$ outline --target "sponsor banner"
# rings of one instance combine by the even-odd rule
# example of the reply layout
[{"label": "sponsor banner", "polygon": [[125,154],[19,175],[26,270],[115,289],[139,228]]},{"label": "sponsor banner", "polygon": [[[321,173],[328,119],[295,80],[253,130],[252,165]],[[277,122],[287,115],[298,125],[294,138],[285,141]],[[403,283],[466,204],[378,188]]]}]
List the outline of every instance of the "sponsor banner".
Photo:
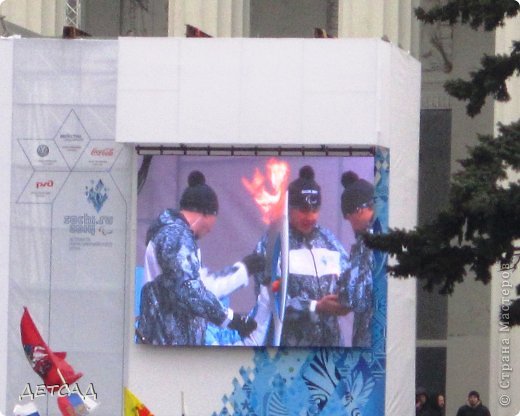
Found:
[{"label": "sponsor banner", "polygon": [[[113,142],[115,102],[109,100],[101,101],[100,90],[108,98],[116,94],[116,42],[65,43],[40,40],[15,43],[12,147],[9,320],[11,327],[18,320],[23,306],[27,306],[37,314],[42,333],[52,349],[68,352],[67,359],[83,376],[79,382],[79,389],[94,384],[100,398],[109,397],[97,411],[98,416],[110,416],[121,413],[122,399],[113,395],[113,391],[122,389],[124,330],[124,293],[127,258],[128,223],[130,216],[128,203],[131,199],[131,148]],[[8,359],[10,364],[7,400],[13,406],[20,401],[20,393],[27,384],[37,382],[24,356],[20,357],[19,337],[9,341]],[[55,400],[42,403],[44,414],[59,414]]]},{"label": "sponsor banner", "polygon": [[98,141],[94,142],[90,142],[87,146],[76,166],[76,170],[107,171],[112,167],[122,148],[122,146],[112,141]]},{"label": "sponsor banner", "polygon": [[71,110],[67,117],[59,129],[54,139],[57,144],[67,163],[71,169],[75,165],[89,141],[89,137],[79,118],[74,110]]},{"label": "sponsor banner", "polygon": [[38,171],[33,173],[19,197],[18,199],[18,203],[27,203],[31,204],[44,203],[52,203],[70,173],[66,172],[42,171]]},{"label": "sponsor banner", "polygon": [[52,170],[61,171],[68,170],[67,164],[62,154],[54,140],[22,139],[17,142],[22,148],[25,155],[28,159],[33,169],[35,170],[54,171]]}]

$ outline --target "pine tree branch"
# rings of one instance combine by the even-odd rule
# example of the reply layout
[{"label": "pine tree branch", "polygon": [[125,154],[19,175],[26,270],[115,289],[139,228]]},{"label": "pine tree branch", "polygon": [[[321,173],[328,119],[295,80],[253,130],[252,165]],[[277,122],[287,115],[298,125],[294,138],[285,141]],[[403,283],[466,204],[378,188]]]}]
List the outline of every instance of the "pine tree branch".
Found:
[{"label": "pine tree branch", "polygon": [[481,61],[482,66],[479,70],[470,73],[471,78],[470,82],[459,79],[446,82],[445,87],[446,91],[451,95],[460,100],[467,100],[467,114],[473,117],[478,114],[485,103],[486,97],[490,96],[499,101],[505,102],[509,100],[510,96],[507,87],[506,81],[515,74],[520,76],[520,41],[514,41],[511,55],[484,56]]},{"label": "pine tree branch", "polygon": [[[481,69],[471,73],[471,81],[466,81],[459,79],[447,82],[444,87],[449,94],[460,100],[467,100],[467,114],[472,117],[478,114],[485,103],[486,97],[491,96],[498,101],[506,101],[510,99],[506,84],[507,79],[515,73],[520,74],[520,42],[513,42],[513,49],[511,55],[483,56]],[[415,10],[416,17],[421,21],[428,24],[432,24],[436,22],[443,22],[451,25],[460,24],[467,24],[475,30],[482,28],[488,32],[504,25],[505,19],[517,16],[520,11],[520,4],[514,0],[450,0],[446,4],[433,7],[427,11],[420,7]]]},{"label": "pine tree branch", "polygon": [[454,176],[451,183],[448,208],[443,211],[429,224],[417,227],[413,231],[391,230],[387,235],[365,235],[365,241],[369,247],[387,252],[394,256],[398,263],[387,268],[391,276],[402,277],[415,276],[423,282],[425,288],[429,290],[439,287],[439,292],[443,294],[451,293],[457,283],[462,282],[470,270],[475,273],[476,279],[486,284],[491,280],[490,268],[498,262],[510,262],[515,252],[514,241],[520,238],[520,182],[507,181],[509,171],[520,172],[520,120],[508,126],[499,125],[499,135],[495,138],[488,136],[479,136],[479,143],[470,149],[468,157],[460,162],[464,169]]},{"label": "pine tree branch", "polygon": [[415,10],[416,17],[421,21],[425,23],[432,24],[436,22],[444,22],[454,26],[456,23],[469,24],[472,29],[477,29],[482,27],[487,31],[491,31],[504,24],[504,19],[516,16],[520,10],[520,5],[514,0],[452,0],[443,5],[435,6],[427,11],[420,7]]}]

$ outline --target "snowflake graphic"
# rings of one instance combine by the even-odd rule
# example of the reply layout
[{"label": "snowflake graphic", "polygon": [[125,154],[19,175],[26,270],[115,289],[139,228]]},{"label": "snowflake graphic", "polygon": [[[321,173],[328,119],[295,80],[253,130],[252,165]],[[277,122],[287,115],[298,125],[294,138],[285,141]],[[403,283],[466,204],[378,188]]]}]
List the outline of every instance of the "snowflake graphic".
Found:
[{"label": "snowflake graphic", "polygon": [[91,181],[90,189],[87,185],[86,188],[85,194],[87,198],[87,201],[91,203],[95,208],[97,213],[99,213],[103,205],[108,198],[108,190],[104,184],[101,179],[94,185],[94,181]]}]

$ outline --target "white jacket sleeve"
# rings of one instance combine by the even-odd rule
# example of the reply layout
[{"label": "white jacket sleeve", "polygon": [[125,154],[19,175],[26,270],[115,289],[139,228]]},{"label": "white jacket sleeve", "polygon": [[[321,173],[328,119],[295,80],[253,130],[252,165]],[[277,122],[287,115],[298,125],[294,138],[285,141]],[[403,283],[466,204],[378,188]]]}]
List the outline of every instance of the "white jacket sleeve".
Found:
[{"label": "white jacket sleeve", "polygon": [[145,282],[149,282],[153,280],[162,273],[162,269],[158,263],[155,254],[155,244],[150,240],[146,248],[144,260],[144,276]]},{"label": "white jacket sleeve", "polygon": [[218,276],[208,273],[208,269],[202,268],[200,271],[200,277],[205,287],[214,294],[218,299],[229,295],[239,288],[247,286],[249,282],[248,274],[245,265],[240,262],[235,263],[233,268],[237,270],[232,273],[224,276]]},{"label": "white jacket sleeve", "polygon": [[257,299],[256,311],[254,318],[257,323],[257,328],[247,337],[243,339],[243,345],[250,346],[261,346],[265,345],[268,330],[271,319],[271,304],[269,290],[266,286],[262,285],[260,287],[260,292]]}]

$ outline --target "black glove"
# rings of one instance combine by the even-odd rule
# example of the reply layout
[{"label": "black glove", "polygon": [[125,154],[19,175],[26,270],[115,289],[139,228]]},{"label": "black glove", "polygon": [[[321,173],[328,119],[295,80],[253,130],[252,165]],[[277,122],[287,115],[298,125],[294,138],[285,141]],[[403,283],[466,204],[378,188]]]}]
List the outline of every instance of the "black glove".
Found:
[{"label": "black glove", "polygon": [[244,257],[242,260],[247,270],[248,275],[254,274],[265,271],[265,265],[266,261],[264,256],[254,253]]},{"label": "black glove", "polygon": [[235,312],[232,321],[228,324],[228,328],[232,329],[237,331],[242,338],[249,336],[257,327],[257,322],[252,318],[236,313]]}]

